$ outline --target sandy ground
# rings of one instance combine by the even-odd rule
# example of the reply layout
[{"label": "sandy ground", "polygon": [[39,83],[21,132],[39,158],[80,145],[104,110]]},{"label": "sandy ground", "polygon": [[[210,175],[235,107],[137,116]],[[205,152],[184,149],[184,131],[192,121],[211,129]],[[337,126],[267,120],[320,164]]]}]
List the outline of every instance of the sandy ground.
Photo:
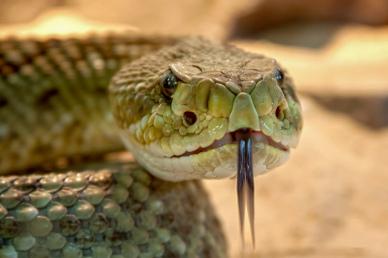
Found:
[{"label": "sandy ground", "polygon": [[[357,26],[339,27],[315,25],[301,28],[291,28],[262,35],[260,40],[241,41],[235,42],[241,47],[275,57],[286,67],[293,76],[300,92],[304,111],[305,125],[300,145],[292,154],[289,163],[264,176],[256,178],[256,250],[244,255],[248,258],[292,258],[300,257],[323,258],[384,258],[388,257],[388,172],[387,164],[388,148],[388,120],[388,27],[372,28]],[[231,180],[205,181],[222,222],[229,241],[231,257],[242,257],[237,212],[237,203],[235,191],[235,181]],[[367,96],[379,97],[382,107],[375,110],[373,116],[382,119],[379,128],[368,127],[370,113],[366,110],[366,117],[361,122],[351,115],[353,111],[365,106],[352,105],[338,113],[335,105],[323,107],[311,98],[311,94],[318,96],[326,95],[344,97],[357,96],[362,99]],[[80,31],[103,26],[99,23],[86,26],[80,17],[67,18],[61,21],[62,17],[69,16],[65,13],[54,15],[59,22],[68,22],[61,30],[76,28]],[[0,36],[16,30],[22,31],[26,34],[34,34],[38,32],[19,25],[0,26]],[[40,25],[47,26],[46,31],[59,31],[58,23],[39,21]]]},{"label": "sandy ground", "polygon": [[[302,98],[305,116],[305,124],[304,133],[298,149],[293,152],[290,161],[284,166],[264,176],[256,178],[256,255],[251,257],[388,257],[387,245],[388,241],[388,194],[387,183],[388,177],[386,163],[388,140],[388,132],[373,132],[363,128],[342,115],[335,115],[321,108],[307,98]],[[231,190],[236,186],[233,180],[207,181],[206,183],[224,225],[234,257],[238,257],[240,243],[235,192]]]},{"label": "sandy ground", "polygon": [[[301,99],[304,112],[304,130],[299,147],[293,152],[287,164],[264,176],[256,177],[256,250],[248,257],[258,257],[275,258],[279,257],[346,258],[369,257],[378,258],[388,257],[388,170],[387,166],[388,146],[388,28],[375,29],[357,26],[338,28],[323,47],[315,48],[309,47],[309,39],[314,38],[314,31],[306,36],[306,32],[313,30],[315,26],[293,29],[287,33],[296,37],[305,35],[305,45],[288,45],[272,43],[277,39],[289,40],[286,33],[280,38],[281,32],[265,35],[266,40],[258,40],[237,42],[241,47],[276,57],[289,71],[294,77],[301,95]],[[206,183],[224,225],[229,240],[232,257],[241,257],[236,195],[232,190],[235,186],[235,182],[230,180],[208,181]],[[356,96],[362,99],[369,96],[378,97],[383,104],[376,112],[381,121],[378,128],[370,129],[368,118],[376,115],[364,110],[366,118],[363,123],[351,116],[361,105],[350,105],[348,111],[336,112],[336,105],[324,108],[307,96],[311,94],[321,96],[330,95],[339,97]]]}]

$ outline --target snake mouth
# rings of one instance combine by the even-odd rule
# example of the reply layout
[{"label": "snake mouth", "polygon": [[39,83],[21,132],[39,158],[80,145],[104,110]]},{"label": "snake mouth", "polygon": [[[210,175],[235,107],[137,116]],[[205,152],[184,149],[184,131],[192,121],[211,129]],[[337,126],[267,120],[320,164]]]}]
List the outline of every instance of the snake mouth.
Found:
[{"label": "snake mouth", "polygon": [[200,147],[193,151],[189,151],[184,153],[180,155],[175,155],[171,157],[177,158],[194,155],[204,152],[219,148],[226,145],[230,144],[234,144],[238,145],[240,140],[239,136],[243,131],[245,135],[248,133],[252,139],[254,143],[263,143],[285,152],[289,152],[289,148],[281,143],[276,141],[269,136],[264,134],[262,131],[257,131],[243,128],[233,132],[229,132],[224,135],[221,139],[215,141],[210,145],[206,147]]},{"label": "snake mouth", "polygon": [[197,154],[223,147],[224,146],[230,144],[237,144],[237,195],[239,211],[240,225],[242,241],[244,244],[244,223],[245,211],[247,209],[253,246],[255,242],[254,219],[255,214],[254,201],[254,184],[253,161],[253,149],[254,143],[262,143],[284,152],[288,152],[289,148],[281,143],[276,141],[269,136],[264,134],[262,131],[257,131],[247,128],[243,128],[236,131],[227,133],[220,139],[215,141],[209,146],[202,148],[202,147],[190,152],[186,152],[181,155],[173,157],[178,158]]}]

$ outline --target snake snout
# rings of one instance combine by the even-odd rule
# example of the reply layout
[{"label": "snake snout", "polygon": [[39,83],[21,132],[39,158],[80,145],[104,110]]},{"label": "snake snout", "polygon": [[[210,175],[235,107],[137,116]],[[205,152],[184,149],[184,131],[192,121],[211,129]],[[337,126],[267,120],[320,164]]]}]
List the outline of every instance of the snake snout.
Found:
[{"label": "snake snout", "polygon": [[256,130],[260,130],[259,118],[252,100],[251,96],[247,93],[241,91],[236,97],[233,104],[232,110],[229,117],[229,131],[235,131],[241,129],[247,130],[249,129]]}]

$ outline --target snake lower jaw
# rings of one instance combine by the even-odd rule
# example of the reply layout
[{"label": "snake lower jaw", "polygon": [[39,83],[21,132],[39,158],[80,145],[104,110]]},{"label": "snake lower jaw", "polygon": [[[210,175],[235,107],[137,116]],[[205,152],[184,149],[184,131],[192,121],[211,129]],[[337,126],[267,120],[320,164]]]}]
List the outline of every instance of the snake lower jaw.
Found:
[{"label": "snake lower jaw", "polygon": [[[123,131],[122,137],[127,147],[139,162],[151,173],[155,176],[170,181],[178,181],[194,179],[215,179],[235,177],[237,172],[237,151],[238,147],[236,133],[227,133],[219,140],[204,148],[198,149],[197,153],[192,153],[180,156],[170,156],[162,155],[161,150],[155,151],[156,145],[149,146],[139,143],[130,133]],[[254,176],[262,174],[285,163],[289,155],[289,150],[279,143],[275,144],[269,137],[265,137],[263,133],[252,131],[253,144],[252,149]]]}]

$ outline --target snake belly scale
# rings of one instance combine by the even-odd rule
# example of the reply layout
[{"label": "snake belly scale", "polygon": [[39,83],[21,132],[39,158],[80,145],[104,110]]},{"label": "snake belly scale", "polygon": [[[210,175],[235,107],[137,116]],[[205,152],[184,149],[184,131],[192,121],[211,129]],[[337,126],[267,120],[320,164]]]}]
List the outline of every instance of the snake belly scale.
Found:
[{"label": "snake belly scale", "polygon": [[[290,78],[275,60],[200,38],[176,38],[170,37],[108,34],[76,37],[40,39],[34,38],[9,38],[0,40],[0,176],[0,257],[226,257],[227,249],[220,225],[200,183],[188,179],[239,177],[239,197],[245,187],[246,196],[240,199],[240,215],[246,198],[252,216],[252,177],[284,163],[291,147],[296,147],[302,124],[300,107]],[[79,157],[100,155],[123,149],[125,145],[140,164],[103,161],[86,161]],[[239,152],[249,156],[250,163],[237,173],[237,160],[242,161]],[[238,150],[238,142],[249,142],[247,148]]]}]

